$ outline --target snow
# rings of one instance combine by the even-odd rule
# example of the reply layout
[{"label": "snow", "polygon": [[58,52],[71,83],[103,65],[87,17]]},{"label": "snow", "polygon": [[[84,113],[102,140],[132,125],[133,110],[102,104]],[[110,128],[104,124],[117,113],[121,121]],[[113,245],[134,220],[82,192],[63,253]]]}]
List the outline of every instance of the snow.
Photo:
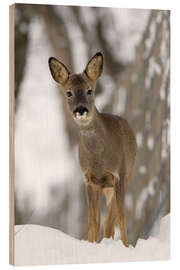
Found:
[{"label": "snow", "polygon": [[146,60],[149,56],[150,52],[155,40],[157,28],[156,30],[156,22],[152,22],[150,26],[150,35],[148,39],[146,39],[145,43],[146,47],[144,55],[144,56]]},{"label": "snow", "polygon": [[139,172],[140,174],[144,174],[148,171],[147,170],[146,166],[143,166],[143,165],[139,167]]},{"label": "snow", "polygon": [[149,237],[147,240],[139,239],[135,248],[131,246],[127,249],[120,240],[116,240],[104,238],[100,243],[90,243],[85,241],[78,240],[58,230],[47,227],[36,225],[19,225],[15,226],[15,266],[36,265],[48,265],[55,264],[78,263],[87,263],[110,262],[137,261],[164,260],[168,260],[170,256],[170,237],[169,233],[170,229],[170,214],[161,219],[159,230],[156,229],[157,235]]},{"label": "snow", "polygon": [[[169,39],[170,41],[169,36],[169,26],[166,20],[163,21],[163,25],[162,40],[160,50],[160,56],[162,64],[165,65],[169,58],[169,51],[167,49],[169,46]],[[164,11],[164,13],[168,12],[169,11]]]},{"label": "snow", "polygon": [[149,135],[149,136],[147,140],[148,149],[151,150],[153,150],[154,146],[154,139],[152,135]]},{"label": "snow", "polygon": [[136,218],[137,220],[141,218],[143,209],[146,202],[149,196],[153,196],[155,192],[155,187],[154,187],[158,180],[158,179],[156,176],[154,177],[149,181],[148,185],[144,188],[142,190],[138,198],[138,200],[136,206]]},{"label": "snow", "polygon": [[150,26],[150,31],[149,36],[146,40],[145,45],[145,51],[144,56],[146,60],[149,56],[151,52],[152,48],[153,45],[156,37],[157,25],[158,24],[160,24],[162,20],[162,12],[160,12],[157,17],[156,20],[157,21],[153,21]]},{"label": "snow", "polygon": [[152,81],[154,77],[155,76],[159,76],[161,73],[161,68],[159,64],[155,61],[154,57],[151,56],[151,57],[148,64],[149,65],[148,68],[147,77],[146,75],[145,84],[146,90],[150,90],[152,85]]},{"label": "snow", "polygon": [[160,96],[161,100],[165,100],[166,96],[166,85],[168,80],[169,70],[170,69],[169,60],[167,60],[165,67],[165,71],[164,71],[162,83],[160,91]]},{"label": "snow", "polygon": [[138,148],[141,148],[143,143],[143,137],[142,132],[137,132],[136,135],[136,139]]},{"label": "snow", "polygon": [[128,193],[127,195],[126,193],[125,200],[125,205],[127,210],[131,210],[133,206],[133,202],[132,195]]},{"label": "snow", "polygon": [[162,135],[162,144],[161,155],[162,159],[164,159],[168,157],[169,150],[170,140],[170,123],[169,119],[167,119],[163,122]]}]

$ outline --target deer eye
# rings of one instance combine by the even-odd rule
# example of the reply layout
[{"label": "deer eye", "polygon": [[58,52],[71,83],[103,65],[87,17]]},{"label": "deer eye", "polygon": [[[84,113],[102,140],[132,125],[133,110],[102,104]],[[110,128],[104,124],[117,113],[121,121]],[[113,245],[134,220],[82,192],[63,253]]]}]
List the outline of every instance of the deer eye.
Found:
[{"label": "deer eye", "polygon": [[89,89],[87,92],[88,95],[91,95],[92,94],[92,90]]},{"label": "deer eye", "polygon": [[67,91],[66,93],[68,97],[71,97],[72,96],[72,92],[71,91]]}]

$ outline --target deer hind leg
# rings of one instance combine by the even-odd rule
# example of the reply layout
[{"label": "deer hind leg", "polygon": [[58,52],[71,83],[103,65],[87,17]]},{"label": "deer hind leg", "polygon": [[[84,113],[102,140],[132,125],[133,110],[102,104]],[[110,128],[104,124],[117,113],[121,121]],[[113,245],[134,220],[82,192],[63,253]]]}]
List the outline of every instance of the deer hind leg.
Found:
[{"label": "deer hind leg", "polygon": [[100,228],[100,217],[99,200],[101,196],[102,192],[102,189],[98,186],[91,183],[86,183],[86,193],[88,205],[88,240],[89,242],[93,242],[98,241],[98,239]]},{"label": "deer hind leg", "polygon": [[110,203],[109,208],[107,213],[106,218],[104,222],[104,238],[110,238],[110,237],[114,238],[114,227],[116,216],[116,207],[114,197],[113,197]]},{"label": "deer hind leg", "polygon": [[124,199],[126,190],[126,186],[127,178],[125,174],[120,174],[119,177],[115,177],[114,190],[114,194],[116,206],[116,221],[120,229],[122,241],[125,246],[128,247],[127,232],[126,221],[126,217],[124,203]]}]

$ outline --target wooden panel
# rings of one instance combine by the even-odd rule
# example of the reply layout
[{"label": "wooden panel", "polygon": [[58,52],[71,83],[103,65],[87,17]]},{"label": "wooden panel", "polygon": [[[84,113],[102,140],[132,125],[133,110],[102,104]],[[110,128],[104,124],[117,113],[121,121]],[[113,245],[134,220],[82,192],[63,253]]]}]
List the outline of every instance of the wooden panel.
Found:
[{"label": "wooden panel", "polygon": [[10,224],[9,225],[9,263],[14,265],[14,14],[15,4],[14,4],[9,7],[9,39],[10,37],[9,44],[9,73],[10,71],[9,80],[10,93],[9,108],[10,112],[9,117],[10,117],[9,122],[9,133],[10,131],[9,138],[10,148],[9,159],[10,159],[9,174],[10,180],[9,178],[10,183],[9,196],[9,203],[10,207],[9,220]]}]

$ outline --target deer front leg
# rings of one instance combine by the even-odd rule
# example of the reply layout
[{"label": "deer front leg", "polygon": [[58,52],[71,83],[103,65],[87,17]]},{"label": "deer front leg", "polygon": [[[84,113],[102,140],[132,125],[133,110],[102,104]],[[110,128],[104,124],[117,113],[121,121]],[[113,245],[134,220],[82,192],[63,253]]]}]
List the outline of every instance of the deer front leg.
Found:
[{"label": "deer front leg", "polygon": [[127,180],[125,174],[120,174],[120,175],[115,177],[114,190],[114,194],[115,198],[117,215],[116,220],[118,225],[120,229],[122,239],[123,243],[126,247],[128,247],[127,232],[126,221],[126,217],[124,203],[124,199],[126,190],[125,189]]},{"label": "deer front leg", "polygon": [[102,192],[101,188],[92,184],[93,183],[86,182],[86,193],[88,205],[88,240],[89,242],[93,242],[98,241],[98,239],[100,228],[100,219],[99,200],[102,193]]},{"label": "deer front leg", "polygon": [[110,237],[114,238],[114,225],[116,217],[116,208],[115,201],[114,197],[113,197],[111,202],[109,206],[108,212],[107,213],[106,218],[104,222],[104,238],[110,238]]}]

